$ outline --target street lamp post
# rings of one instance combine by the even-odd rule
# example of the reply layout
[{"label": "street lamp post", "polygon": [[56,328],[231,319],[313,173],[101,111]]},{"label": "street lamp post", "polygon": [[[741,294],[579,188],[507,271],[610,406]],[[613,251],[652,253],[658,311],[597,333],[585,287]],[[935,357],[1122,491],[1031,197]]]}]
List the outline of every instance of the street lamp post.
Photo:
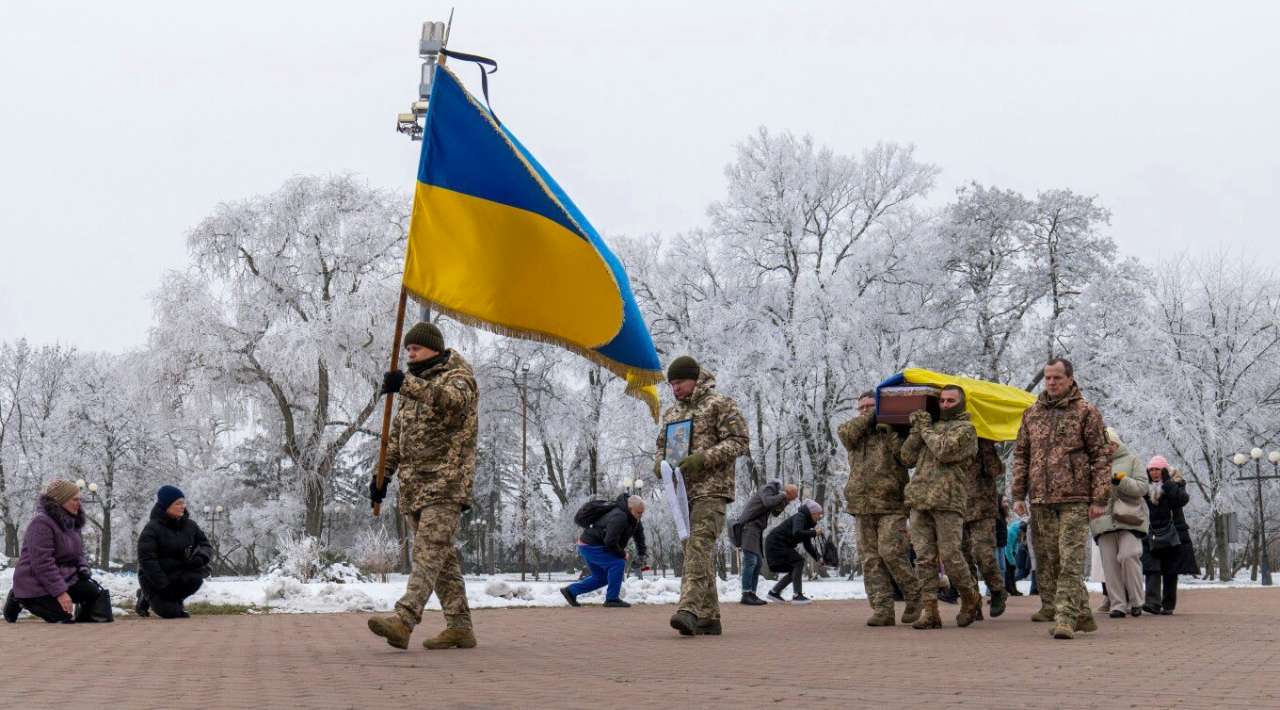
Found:
[{"label": "street lamp post", "polygon": [[215,561],[220,558],[220,545],[216,530],[216,527],[219,520],[225,520],[229,517],[229,513],[220,504],[213,507],[206,505],[202,508],[203,515],[210,521],[210,540],[214,550]]},{"label": "street lamp post", "polygon": [[[1249,460],[1253,460],[1255,467],[1255,476],[1251,477],[1237,476],[1237,480],[1255,482],[1256,488],[1256,498],[1259,520],[1257,546],[1260,583],[1264,586],[1272,586],[1272,580],[1267,547],[1267,539],[1265,523],[1265,510],[1262,484],[1263,480],[1270,480],[1280,478],[1280,473],[1269,476],[1263,476],[1261,470],[1261,460],[1265,452],[1260,448],[1255,447],[1248,454],[1238,453],[1231,460],[1242,470]],[[1280,465],[1280,451],[1273,451],[1268,457],[1269,461],[1273,463],[1273,467]]]},{"label": "street lamp post", "polygon": [[521,511],[521,581],[525,581],[527,566],[528,517],[527,509],[529,492],[527,460],[527,416],[528,394],[527,381],[530,367],[526,364],[522,367],[521,374],[522,436],[522,476]]}]

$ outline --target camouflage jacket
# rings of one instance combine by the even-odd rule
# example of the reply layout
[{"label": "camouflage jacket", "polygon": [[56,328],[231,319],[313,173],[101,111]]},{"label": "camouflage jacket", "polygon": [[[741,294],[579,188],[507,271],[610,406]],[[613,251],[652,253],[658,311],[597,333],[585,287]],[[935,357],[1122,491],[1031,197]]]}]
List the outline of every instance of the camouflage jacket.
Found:
[{"label": "camouflage jacket", "polygon": [[468,506],[472,495],[475,466],[478,391],[471,366],[457,352],[447,351],[447,359],[433,366],[420,377],[407,373],[399,395],[399,407],[393,422],[388,446],[387,471],[397,471],[399,483],[399,506],[403,512],[416,511],[432,503],[451,502]]},{"label": "camouflage jacket", "polygon": [[1109,495],[1111,472],[1111,447],[1106,435],[1102,416],[1096,408],[1084,400],[1077,387],[1058,400],[1051,399],[1043,392],[1036,402],[1024,412],[1014,450],[1012,495],[1014,501],[1028,499],[1033,504],[1088,503],[1106,504]]},{"label": "camouflage jacket", "polygon": [[914,427],[904,443],[901,456],[904,463],[915,468],[915,472],[905,490],[905,497],[908,507],[919,510],[953,511],[962,515],[966,513],[968,496],[965,481],[967,474],[978,452],[977,435],[967,412],[961,412],[953,419],[939,421],[923,427]]},{"label": "camouflage jacket", "polygon": [[875,414],[858,415],[837,428],[839,439],[848,451],[849,477],[844,489],[844,494],[848,512],[854,515],[870,515],[907,512],[903,491],[909,480],[908,470],[901,457],[902,439],[890,426],[875,423]]},{"label": "camouflage jacket", "polygon": [[978,454],[966,473],[967,505],[965,521],[970,522],[988,519],[998,518],[998,497],[1001,492],[1001,480],[1005,469],[993,441],[979,438],[978,443]]},{"label": "camouflage jacket", "polygon": [[715,376],[703,369],[693,393],[684,401],[678,401],[665,411],[660,422],[655,461],[661,462],[666,444],[666,424],[692,419],[692,438],[689,454],[702,453],[705,459],[703,467],[697,475],[684,475],[690,501],[705,497],[719,497],[731,502],[734,498],[735,486],[735,462],[738,457],[749,453],[749,435],[746,422],[735,402],[730,398],[714,391]]}]

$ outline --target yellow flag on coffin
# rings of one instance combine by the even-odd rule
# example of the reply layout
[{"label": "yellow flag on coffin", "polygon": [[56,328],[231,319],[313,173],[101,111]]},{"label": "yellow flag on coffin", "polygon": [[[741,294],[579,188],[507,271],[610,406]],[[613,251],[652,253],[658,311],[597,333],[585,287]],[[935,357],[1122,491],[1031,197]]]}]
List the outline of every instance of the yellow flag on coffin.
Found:
[{"label": "yellow flag on coffin", "polygon": [[535,157],[443,66],[437,66],[427,113],[404,271],[404,285],[409,292],[459,320],[503,334],[556,344],[604,366],[626,381],[627,393],[647,403],[656,421],[659,403],[656,385],[663,377],[653,341],[634,298],[625,269],[587,219]]},{"label": "yellow flag on coffin", "polygon": [[1024,411],[1036,401],[1036,395],[1015,387],[966,377],[952,375],[919,368],[908,368],[883,381],[877,388],[904,385],[929,385],[939,387],[947,385],[958,385],[965,391],[967,411],[979,437],[997,441],[1011,441],[1016,439]]}]

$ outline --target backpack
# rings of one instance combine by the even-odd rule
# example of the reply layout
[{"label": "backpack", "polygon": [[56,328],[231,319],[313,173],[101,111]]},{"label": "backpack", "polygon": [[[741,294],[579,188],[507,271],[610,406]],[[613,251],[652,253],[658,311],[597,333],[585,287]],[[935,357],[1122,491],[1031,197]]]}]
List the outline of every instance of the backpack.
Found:
[{"label": "backpack", "polygon": [[573,518],[575,525],[584,528],[591,526],[616,506],[614,502],[602,500],[594,499],[588,501],[581,506],[575,514]]}]

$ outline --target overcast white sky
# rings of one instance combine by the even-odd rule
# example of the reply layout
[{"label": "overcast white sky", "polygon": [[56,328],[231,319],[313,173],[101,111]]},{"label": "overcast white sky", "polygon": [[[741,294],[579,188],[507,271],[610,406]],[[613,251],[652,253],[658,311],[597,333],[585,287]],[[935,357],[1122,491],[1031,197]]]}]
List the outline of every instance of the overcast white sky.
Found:
[{"label": "overcast white sky", "polygon": [[[1098,196],[1113,211],[1112,234],[1128,253],[1146,256],[1230,247],[1272,263],[1280,256],[1274,212],[1280,191],[1280,3],[1128,2],[1050,3],[1002,2],[469,2],[458,0],[451,48],[497,57],[502,67],[491,83],[494,109],[559,180],[603,233],[675,232],[703,224],[707,203],[719,197],[734,144],[759,125],[811,135],[839,151],[855,152],[879,139],[916,143],[919,157],[943,168],[937,201],[969,179],[1026,191],[1063,187]],[[123,3],[4,0],[0,4],[0,336],[118,351],[143,344],[151,319],[150,296],[165,270],[185,266],[185,233],[219,202],[272,190],[290,175],[352,171],[378,186],[411,188],[418,147],[392,131],[393,119],[417,93],[416,39],[422,19],[446,19],[451,3],[435,1]],[[476,84],[476,69],[462,64],[462,77]]]}]

